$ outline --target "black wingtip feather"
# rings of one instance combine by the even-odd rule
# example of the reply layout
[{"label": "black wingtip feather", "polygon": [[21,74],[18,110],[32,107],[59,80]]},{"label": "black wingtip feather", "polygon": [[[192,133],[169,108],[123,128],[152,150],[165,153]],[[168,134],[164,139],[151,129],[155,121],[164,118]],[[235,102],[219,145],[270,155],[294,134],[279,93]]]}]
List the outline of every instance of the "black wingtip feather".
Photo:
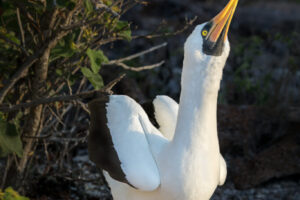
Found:
[{"label": "black wingtip feather", "polygon": [[131,184],[127,181],[126,176],[122,170],[121,166],[121,162],[115,149],[113,143],[110,131],[107,125],[108,121],[107,120],[107,111],[106,107],[109,100],[109,95],[103,95],[96,99],[90,101],[88,104],[90,112],[90,130],[88,138],[88,148],[89,156],[90,160],[94,162],[96,166],[108,172],[112,178],[117,180],[129,184],[131,187]]}]

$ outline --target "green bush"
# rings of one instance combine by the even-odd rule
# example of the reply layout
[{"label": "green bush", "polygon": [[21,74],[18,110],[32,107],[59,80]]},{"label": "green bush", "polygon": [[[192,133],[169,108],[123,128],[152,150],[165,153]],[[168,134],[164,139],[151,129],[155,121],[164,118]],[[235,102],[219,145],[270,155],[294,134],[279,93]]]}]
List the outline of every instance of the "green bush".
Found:
[{"label": "green bush", "polygon": [[15,191],[12,187],[10,187],[6,188],[3,192],[0,188],[0,200],[29,200],[29,198],[19,195],[19,193]]}]

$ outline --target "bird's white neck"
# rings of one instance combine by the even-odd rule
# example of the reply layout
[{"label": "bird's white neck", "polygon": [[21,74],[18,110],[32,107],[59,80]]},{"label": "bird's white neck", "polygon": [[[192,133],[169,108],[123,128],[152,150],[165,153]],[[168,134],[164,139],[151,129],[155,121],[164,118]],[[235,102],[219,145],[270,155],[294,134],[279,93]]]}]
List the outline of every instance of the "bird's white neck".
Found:
[{"label": "bird's white neck", "polygon": [[223,69],[230,51],[230,46],[227,38],[224,44],[223,52],[221,56],[211,56],[204,54],[202,50],[198,47],[203,45],[202,44],[195,33],[192,33],[186,41],[184,48],[184,57],[181,84],[181,93],[176,128],[172,144],[178,149],[188,149],[193,151],[193,148],[199,148],[201,147],[205,149],[212,148],[217,148],[219,151],[217,132],[217,123],[216,118],[218,93],[223,72]]},{"label": "bird's white neck", "polygon": [[184,60],[184,65],[182,75],[182,80],[181,84],[182,86],[176,130],[173,142],[175,146],[176,144],[184,148],[192,148],[195,144],[197,148],[201,147],[206,148],[210,148],[211,142],[216,143],[217,142],[217,129],[216,116],[217,98],[224,64],[221,59],[219,60],[212,57],[208,57],[202,62],[207,65],[202,67],[200,63],[192,63],[187,59]]},{"label": "bird's white neck", "polygon": [[[182,193],[188,196],[182,196],[182,199],[195,199],[199,193],[208,196],[203,199],[209,199],[219,181],[219,158],[220,156],[217,132],[217,121],[216,117],[217,105],[217,98],[223,69],[227,56],[224,58],[209,57],[201,58],[199,62],[190,62],[189,55],[185,55],[181,84],[182,88],[181,92],[177,122],[174,138],[168,147],[165,152],[164,157],[168,157],[168,166],[172,166],[172,170],[179,174],[178,179],[174,180],[175,188],[184,190]],[[189,184],[193,184],[197,187],[193,187]],[[171,170],[169,167],[164,170]],[[201,192],[197,191],[201,187]]]}]

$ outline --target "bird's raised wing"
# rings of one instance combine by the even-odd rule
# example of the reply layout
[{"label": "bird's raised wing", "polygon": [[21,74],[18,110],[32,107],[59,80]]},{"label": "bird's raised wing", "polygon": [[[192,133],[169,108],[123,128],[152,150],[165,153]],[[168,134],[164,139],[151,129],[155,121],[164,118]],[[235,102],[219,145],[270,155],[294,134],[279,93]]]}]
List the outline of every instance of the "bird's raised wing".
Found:
[{"label": "bird's raised wing", "polygon": [[128,184],[140,190],[149,191],[155,190],[160,184],[160,178],[158,169],[153,155],[153,151],[157,151],[156,147],[160,147],[166,140],[150,122],[146,114],[139,104],[127,96],[117,95],[109,95],[94,100],[89,103],[89,107],[91,114],[90,132],[88,142],[88,147],[90,159],[99,167],[103,169],[109,173],[111,177],[117,180]]},{"label": "bird's raised wing", "polygon": [[164,136],[170,140],[173,138],[175,131],[177,119],[178,111],[178,107],[179,107],[176,101],[169,97],[164,95],[162,96],[156,96],[156,97],[153,102],[154,110],[154,115],[156,120],[159,125],[159,129]]},{"label": "bird's raised wing", "polygon": [[220,153],[220,178],[218,186],[219,184],[220,186],[224,184],[227,176],[227,166],[225,161],[222,155]]}]

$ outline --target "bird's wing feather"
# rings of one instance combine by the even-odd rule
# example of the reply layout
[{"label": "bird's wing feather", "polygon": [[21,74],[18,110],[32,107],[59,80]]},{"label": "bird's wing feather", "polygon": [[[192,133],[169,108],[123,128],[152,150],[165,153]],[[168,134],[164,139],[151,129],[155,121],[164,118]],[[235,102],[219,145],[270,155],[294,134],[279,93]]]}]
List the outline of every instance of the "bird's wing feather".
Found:
[{"label": "bird's wing feather", "polygon": [[162,134],[167,138],[170,140],[173,138],[175,132],[177,117],[178,111],[178,107],[179,107],[176,101],[169,97],[164,95],[162,96],[156,96],[156,97],[153,102],[155,119],[159,125],[159,129]]},{"label": "bird's wing feather", "polygon": [[94,100],[88,104],[91,112],[91,121],[89,141],[89,150],[90,158],[98,166],[107,171],[111,177],[117,180],[128,184],[140,190],[149,191],[155,190],[160,184],[160,178],[157,166],[152,151],[156,146],[164,143],[164,139],[157,129],[151,124],[146,114],[139,104],[129,97],[120,95],[113,95]]},{"label": "bird's wing feather", "polygon": [[220,186],[224,184],[227,176],[227,166],[225,161],[222,155],[220,153],[220,177],[219,184]]}]

